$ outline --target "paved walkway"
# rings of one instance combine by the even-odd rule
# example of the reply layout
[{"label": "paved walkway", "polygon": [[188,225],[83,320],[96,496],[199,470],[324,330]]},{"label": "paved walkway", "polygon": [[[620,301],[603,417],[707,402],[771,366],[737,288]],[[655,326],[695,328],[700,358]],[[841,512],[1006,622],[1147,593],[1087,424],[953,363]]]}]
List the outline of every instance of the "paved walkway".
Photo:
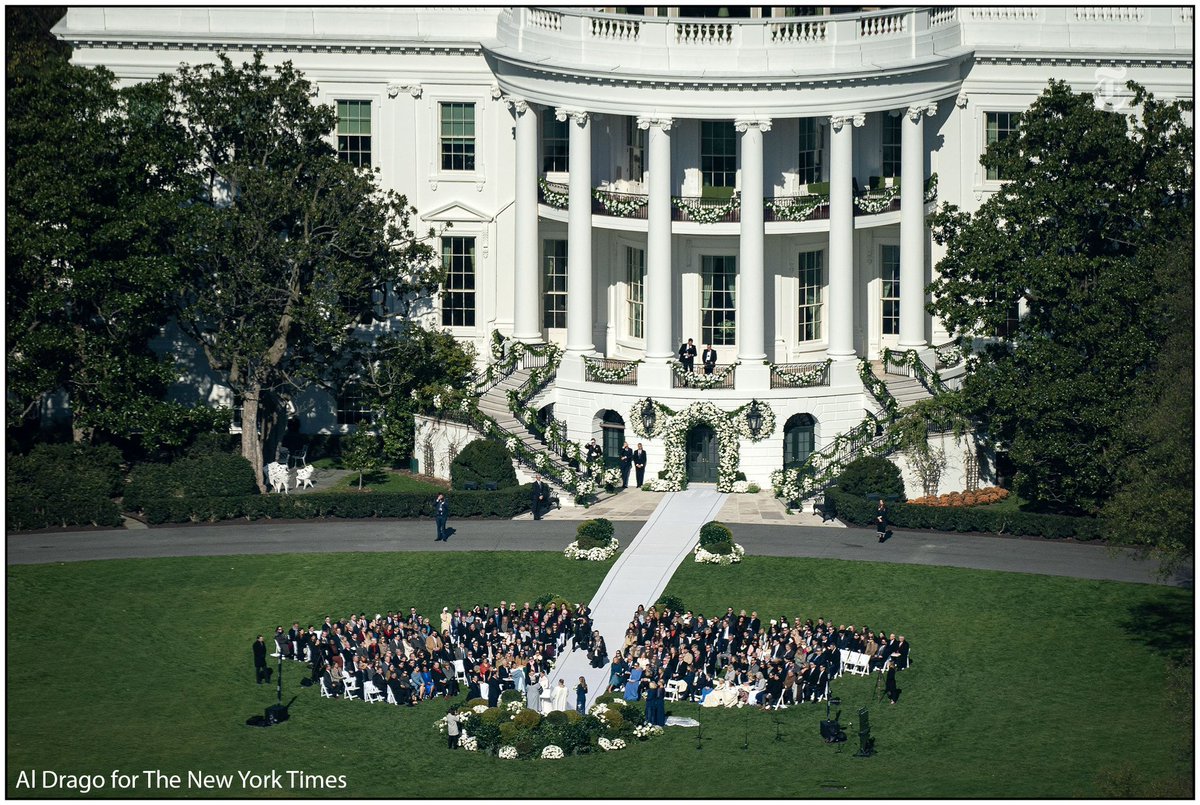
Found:
[{"label": "paved walkway", "polygon": [[[610,655],[622,645],[629,621],[639,604],[652,605],[662,593],[675,571],[698,541],[698,532],[703,524],[713,519],[723,504],[726,495],[710,488],[658,494],[659,504],[633,541],[624,548],[589,603],[593,617],[593,628],[602,633]],[[570,650],[557,660],[550,674],[551,689],[562,678],[570,690],[570,703],[575,704],[575,687],[580,676],[586,677],[588,685],[588,706],[606,690],[609,673],[608,663],[598,670],[589,666],[585,649]]]}]

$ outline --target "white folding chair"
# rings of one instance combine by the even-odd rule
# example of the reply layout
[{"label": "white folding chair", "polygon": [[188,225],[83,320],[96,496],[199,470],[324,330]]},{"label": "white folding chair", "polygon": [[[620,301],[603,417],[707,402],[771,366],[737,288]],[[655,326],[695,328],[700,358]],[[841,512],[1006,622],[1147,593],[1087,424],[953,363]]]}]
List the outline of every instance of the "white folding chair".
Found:
[{"label": "white folding chair", "polygon": [[396,700],[390,685],[386,687],[387,696],[386,700],[388,704],[397,705],[397,707],[400,703]]},{"label": "white folding chair", "polygon": [[321,696],[325,698],[334,698],[333,694],[327,687],[325,678],[323,675],[320,680],[321,682]]},{"label": "white folding chair", "polygon": [[345,676],[344,681],[348,695],[354,695],[358,690],[358,680],[351,674],[347,673]]},{"label": "white folding chair", "polygon": [[367,703],[382,702],[383,698],[379,690],[372,681],[368,680],[363,682],[364,699]]},{"label": "white folding chair", "polygon": [[680,697],[680,685],[686,687],[686,683],[682,680],[670,680],[665,685],[665,701],[678,702]]},{"label": "white folding chair", "polygon": [[470,684],[466,674],[464,661],[462,660],[454,660],[452,664],[455,678],[460,684]]}]

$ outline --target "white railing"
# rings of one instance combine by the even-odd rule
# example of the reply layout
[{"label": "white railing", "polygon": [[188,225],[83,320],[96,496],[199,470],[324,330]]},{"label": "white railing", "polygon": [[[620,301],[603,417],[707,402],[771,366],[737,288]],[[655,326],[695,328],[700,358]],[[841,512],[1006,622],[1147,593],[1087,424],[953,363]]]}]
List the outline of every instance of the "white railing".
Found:
[{"label": "white railing", "polygon": [[535,8],[530,10],[530,22],[532,26],[553,31],[560,31],[562,27],[562,15],[558,12]]},{"label": "white railing", "polygon": [[1090,22],[1137,22],[1142,20],[1144,16],[1143,9],[1135,7],[1081,7],[1075,9],[1074,15],[1075,21]]},{"label": "white railing", "polygon": [[727,45],[733,42],[733,24],[729,23],[694,22],[675,22],[675,43],[682,45]]},{"label": "white railing", "polygon": [[905,33],[908,13],[895,13],[882,16],[865,17],[859,20],[858,32],[859,38],[866,38],[882,36],[888,36]]},{"label": "white railing", "polygon": [[1025,22],[1039,19],[1041,11],[1039,8],[1027,7],[979,7],[965,10],[971,20],[989,22]]},{"label": "white railing", "polygon": [[930,28],[937,28],[957,21],[957,8],[951,7],[932,8],[930,12],[929,22]]},{"label": "white railing", "polygon": [[813,42],[822,42],[826,41],[827,25],[825,21],[798,21],[800,22],[772,23],[770,27],[770,43],[792,45]]},{"label": "white railing", "polygon": [[641,23],[635,19],[617,19],[610,17],[592,17],[590,29],[592,38],[603,39],[608,39],[620,41],[637,41]]},{"label": "white railing", "polygon": [[1177,9],[1177,23],[1191,26],[1194,18],[1194,9],[1190,7],[1182,7]]}]

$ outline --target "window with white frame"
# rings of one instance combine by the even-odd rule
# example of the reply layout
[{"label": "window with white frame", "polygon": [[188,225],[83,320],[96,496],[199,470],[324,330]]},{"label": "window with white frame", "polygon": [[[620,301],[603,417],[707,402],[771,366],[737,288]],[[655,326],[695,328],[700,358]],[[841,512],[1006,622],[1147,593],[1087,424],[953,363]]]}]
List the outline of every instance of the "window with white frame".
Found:
[{"label": "window with white frame", "polygon": [[799,290],[799,306],[798,310],[799,328],[798,338],[800,342],[821,340],[822,336],[823,287],[824,283],[823,268],[823,251],[800,252],[798,260]]},{"label": "window with white frame", "polygon": [[626,276],[627,288],[626,309],[627,331],[629,336],[633,338],[644,338],[644,289],[645,267],[645,251],[631,246],[626,246]]},{"label": "window with white frame", "polygon": [[881,250],[881,304],[882,326],[881,331],[883,335],[899,335],[900,281],[900,249],[898,245],[882,245]]},{"label": "window with white frame", "polygon": [[376,413],[370,405],[362,389],[351,383],[343,388],[337,399],[337,425],[348,425],[371,424],[375,421]]},{"label": "window with white frame", "polygon": [[[994,143],[1007,139],[1017,128],[1018,112],[985,112],[985,149]],[[989,181],[997,181],[1005,179],[996,167],[988,167],[986,176]]]},{"label": "window with white frame", "polygon": [[470,102],[441,102],[440,107],[440,134],[441,168],[445,171],[474,171],[476,166],[475,153],[475,104]]},{"label": "window with white frame", "polygon": [[337,148],[338,158],[352,165],[370,167],[372,163],[371,152],[371,102],[364,100],[337,100],[338,121],[337,126]]},{"label": "window with white frame", "polygon": [[702,259],[701,339],[703,343],[715,345],[733,345],[736,338],[735,313],[736,257],[730,256],[704,255]]},{"label": "window with white frame", "polygon": [[636,118],[631,116],[625,118],[626,123],[625,132],[625,144],[627,155],[628,174],[628,180],[641,182],[644,177],[645,156],[647,144],[647,131],[638,127]]},{"label": "window with white frame", "polygon": [[802,184],[814,183],[822,181],[822,165],[821,130],[815,118],[802,118],[798,120],[799,130],[798,181]]},{"label": "window with white frame", "polygon": [[446,272],[441,296],[442,318],[442,326],[475,326],[475,237],[470,237],[441,237],[443,267]]},{"label": "window with white frame", "polygon": [[569,127],[567,121],[558,121],[554,109],[543,109],[541,116],[542,120],[543,172],[560,172],[569,170]]},{"label": "window with white frame", "polygon": [[882,140],[882,154],[881,175],[886,178],[901,177],[902,141],[902,134],[901,130],[902,116],[884,113],[883,117]]},{"label": "window with white frame", "polygon": [[545,239],[543,243],[544,291],[544,328],[565,328],[567,324],[567,240]]},{"label": "window with white frame", "polygon": [[701,170],[704,187],[715,188],[733,188],[736,184],[736,135],[733,121],[701,121]]}]

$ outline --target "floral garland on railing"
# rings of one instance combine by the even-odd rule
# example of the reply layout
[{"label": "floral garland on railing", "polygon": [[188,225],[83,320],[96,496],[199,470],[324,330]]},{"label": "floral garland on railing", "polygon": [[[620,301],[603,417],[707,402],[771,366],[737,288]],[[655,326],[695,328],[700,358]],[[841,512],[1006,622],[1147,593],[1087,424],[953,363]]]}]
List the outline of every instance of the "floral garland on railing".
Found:
[{"label": "floral garland on railing", "polygon": [[567,209],[569,205],[569,194],[556,191],[551,189],[547,181],[543,178],[539,178],[538,183],[541,190],[546,204],[559,209]]},{"label": "floral garland on railing", "polygon": [[934,347],[935,357],[938,364],[948,368],[956,365],[964,359],[964,351],[962,345],[956,341],[942,347]]},{"label": "floral garland on railing", "polygon": [[612,368],[607,368],[585,356],[583,360],[586,368],[587,374],[597,382],[615,383],[626,379],[642,361],[638,360],[626,362],[623,366]]},{"label": "floral garland on railing", "polygon": [[870,191],[867,195],[854,197],[854,205],[861,211],[868,214],[876,214],[887,211],[893,201],[900,193],[899,186],[884,187],[876,191]]},{"label": "floral garland on railing", "polygon": [[735,192],[726,203],[718,207],[711,207],[701,206],[683,197],[672,197],[672,202],[676,209],[686,213],[692,222],[708,224],[721,222],[727,215],[741,206],[740,194]]},{"label": "floral garland on railing", "polygon": [[820,367],[812,369],[802,373],[794,373],[783,370],[776,364],[769,361],[763,361],[774,374],[793,386],[800,387],[823,385],[827,376],[828,369],[833,360],[827,358]]},{"label": "floral garland on railing", "polygon": [[917,351],[912,349],[901,352],[885,348],[882,355],[885,365],[889,364],[897,366],[902,366],[910,370],[915,377],[933,392],[945,391],[946,388],[939,374],[935,369],[932,373],[921,359]]},{"label": "floral garland on railing", "polygon": [[627,199],[619,199],[606,192],[596,188],[593,192],[593,197],[598,200],[607,212],[614,216],[621,217],[629,217],[635,214],[648,203],[648,196],[639,196]]},{"label": "floral garland on railing", "polygon": [[867,417],[852,429],[836,437],[830,445],[820,451],[812,453],[801,467],[774,471],[770,477],[775,496],[789,503],[798,501],[827,486],[844,468],[850,458],[858,455],[857,445],[862,446],[868,455],[879,455],[887,452],[895,442],[894,437],[887,431],[882,439],[877,439],[875,435],[879,426],[879,419],[868,413]]},{"label": "floral garland on railing", "polygon": [[781,221],[805,221],[817,209],[829,203],[829,196],[825,194],[814,194],[783,199],[773,199],[766,202],[766,206],[772,211],[775,219]]},{"label": "floral garland on railing", "polygon": [[923,202],[928,203],[936,202],[938,186],[938,175],[936,172],[931,174],[927,182]]},{"label": "floral garland on railing", "polygon": [[680,362],[676,360],[668,361],[676,378],[680,380],[685,388],[708,389],[721,385],[735,370],[741,362],[735,362],[711,374],[706,374],[702,372],[689,372],[685,370]]},{"label": "floral garland on railing", "polygon": [[858,369],[861,380],[866,388],[883,409],[885,415],[888,420],[894,418],[898,410],[898,403],[890,392],[885,382],[876,376],[872,370],[869,361],[860,358]]},{"label": "floral garland on railing", "polygon": [[[752,401],[732,411],[725,411],[706,401],[695,402],[678,413],[660,403],[643,398],[634,402],[626,419],[634,433],[644,439],[660,437],[665,441],[664,478],[653,479],[642,486],[647,491],[679,491],[686,486],[686,435],[696,424],[707,424],[715,429],[718,440],[718,490],[725,492],[748,491],[748,485],[738,488],[737,474],[739,469],[740,439],[744,438],[754,442],[759,442],[771,437],[775,431],[777,417],[766,402]],[[758,435],[751,434],[747,416],[753,403],[757,402],[762,421]],[[641,416],[648,403],[654,406],[656,416],[653,431],[647,431]]]}]

